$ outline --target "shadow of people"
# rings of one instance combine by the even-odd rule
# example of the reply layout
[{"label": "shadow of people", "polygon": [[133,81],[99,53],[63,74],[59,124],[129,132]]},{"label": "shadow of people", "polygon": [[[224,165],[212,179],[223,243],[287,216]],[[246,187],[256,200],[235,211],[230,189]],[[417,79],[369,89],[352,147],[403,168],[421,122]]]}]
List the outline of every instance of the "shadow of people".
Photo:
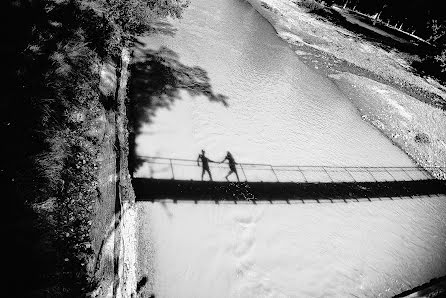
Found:
[{"label": "shadow of people", "polygon": [[209,177],[210,181],[213,181],[211,172],[209,166],[209,162],[216,162],[212,160],[205,156],[205,151],[203,150],[201,150],[201,155],[200,153],[197,159],[197,165],[200,166],[200,162],[201,162],[202,170],[201,180],[203,181],[205,173],[207,172]]},{"label": "shadow of people", "polygon": [[177,100],[181,100],[180,91],[184,90],[193,96],[204,95],[209,101],[218,102],[227,106],[227,97],[221,94],[216,94],[213,90],[207,72],[202,68],[195,66],[188,66],[180,62],[178,54],[166,47],[162,47],[157,50],[144,49],[142,43],[134,52],[134,58],[130,68],[131,72],[131,78],[129,84],[129,101],[128,108],[130,127],[129,143],[130,147],[129,160],[129,165],[132,175],[142,164],[142,160],[135,155],[135,138],[140,132],[141,128],[144,123],[150,123],[157,110],[164,108],[168,109]]},{"label": "shadow of people", "polygon": [[220,163],[222,163],[227,160],[228,162],[229,167],[229,171],[227,175],[225,177],[227,181],[229,181],[228,177],[233,173],[235,173],[236,177],[238,182],[240,182],[239,176],[236,168],[236,164],[235,160],[232,155],[228,150],[227,153],[225,157]]}]

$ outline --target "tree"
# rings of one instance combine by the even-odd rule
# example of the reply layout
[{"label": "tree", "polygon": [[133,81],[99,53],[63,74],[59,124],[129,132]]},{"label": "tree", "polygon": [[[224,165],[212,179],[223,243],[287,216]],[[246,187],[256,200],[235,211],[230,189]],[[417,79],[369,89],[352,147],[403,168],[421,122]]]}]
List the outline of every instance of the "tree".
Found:
[{"label": "tree", "polygon": [[[189,1],[177,0],[26,0],[2,2],[2,19],[8,21],[2,28],[6,42],[2,50],[5,58],[4,71],[6,78],[3,99],[0,104],[3,115],[0,125],[0,132],[8,144],[2,147],[0,167],[0,177],[4,185],[5,205],[9,225],[7,238],[11,240],[8,253],[13,264],[7,265],[14,270],[9,274],[12,291],[26,283],[26,288],[20,290],[23,296],[49,296],[82,297],[88,280],[85,265],[85,256],[88,252],[88,222],[93,198],[97,198],[95,185],[98,181],[97,168],[97,157],[100,139],[90,134],[92,119],[109,106],[103,106],[98,86],[100,65],[111,61],[115,64],[118,77],[126,70],[122,57],[134,43],[138,35],[154,33],[172,33],[172,29],[163,19],[167,17],[179,17]],[[37,214],[37,209],[29,208],[43,202],[50,207],[48,213]],[[32,220],[23,213],[24,208],[34,216]],[[20,279],[15,278],[24,271],[29,272]],[[116,88],[125,91],[125,82]]]},{"label": "tree", "polygon": [[172,34],[172,28],[164,19],[167,17],[180,18],[183,11],[189,4],[189,0],[167,0],[163,1],[155,0],[79,0],[79,6],[85,9],[91,9],[97,16],[94,21],[100,20],[100,25],[106,33],[105,37],[107,44],[107,48],[111,54],[118,56],[122,47],[128,47],[132,45],[137,37],[146,34],[159,33]]}]

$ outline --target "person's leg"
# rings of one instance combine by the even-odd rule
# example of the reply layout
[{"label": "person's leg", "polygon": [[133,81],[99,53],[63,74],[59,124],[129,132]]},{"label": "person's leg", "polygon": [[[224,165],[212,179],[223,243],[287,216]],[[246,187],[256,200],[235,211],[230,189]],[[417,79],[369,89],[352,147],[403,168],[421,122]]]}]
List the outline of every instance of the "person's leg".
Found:
[{"label": "person's leg", "polygon": [[227,177],[225,177],[227,181],[229,181],[228,177],[233,173],[233,171],[231,168],[230,170],[226,176]]},{"label": "person's leg", "polygon": [[205,171],[205,170],[206,169],[202,168],[202,172],[201,179],[203,182]]},{"label": "person's leg", "polygon": [[208,167],[207,171],[210,178],[210,181],[213,181],[211,173],[209,168]]},{"label": "person's leg", "polygon": [[237,178],[238,182],[240,182],[238,174],[236,170],[234,172]]}]

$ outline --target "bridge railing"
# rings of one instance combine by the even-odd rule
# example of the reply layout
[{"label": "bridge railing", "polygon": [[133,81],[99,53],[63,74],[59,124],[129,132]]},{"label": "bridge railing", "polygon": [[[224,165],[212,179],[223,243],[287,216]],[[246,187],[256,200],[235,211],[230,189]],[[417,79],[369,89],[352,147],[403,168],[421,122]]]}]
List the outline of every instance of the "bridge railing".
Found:
[{"label": "bridge railing", "polygon": [[[435,179],[425,168],[417,167],[384,167],[362,166],[326,166],[276,165],[256,163],[238,163],[236,166],[240,181],[261,182],[328,182],[372,182],[395,181],[405,181]],[[157,157],[140,157],[144,162],[143,166],[138,172],[139,177],[159,179],[190,180],[201,180],[202,168],[198,165],[196,160],[180,159]],[[225,177],[229,171],[229,167],[227,163],[215,163],[211,162],[209,166],[214,181],[225,181]],[[446,171],[446,168],[438,167],[428,168],[430,169]],[[232,181],[237,181],[235,173],[228,177]],[[207,172],[204,177],[204,180],[209,180]]]}]

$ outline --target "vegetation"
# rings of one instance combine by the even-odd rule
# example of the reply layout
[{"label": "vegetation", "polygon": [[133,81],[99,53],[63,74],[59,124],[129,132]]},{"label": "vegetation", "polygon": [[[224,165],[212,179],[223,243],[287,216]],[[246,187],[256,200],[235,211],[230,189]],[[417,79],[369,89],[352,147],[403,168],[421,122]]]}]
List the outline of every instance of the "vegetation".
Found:
[{"label": "vegetation", "polygon": [[[5,42],[2,47],[5,81],[4,96],[0,104],[2,114],[0,132],[4,140],[0,159],[0,177],[3,187],[7,226],[5,238],[10,240],[7,249],[7,268],[11,269],[6,280],[12,293],[8,297],[82,297],[94,288],[95,282],[88,266],[92,251],[89,234],[91,223],[93,201],[98,199],[98,155],[102,141],[102,132],[94,125],[104,112],[116,110],[116,94],[106,97],[99,91],[100,71],[102,64],[110,63],[116,66],[116,75],[119,82],[122,51],[137,44],[137,36],[156,33],[173,34],[174,30],[164,19],[168,17],[179,18],[188,4],[187,0],[12,0],[4,3],[3,18],[7,23],[1,28]],[[130,94],[136,103],[132,111],[137,119],[131,124],[137,133],[139,122],[150,120],[150,115],[140,115],[141,107],[149,107],[148,112],[170,105],[172,101],[178,99],[179,89],[186,89],[192,94],[202,94],[213,100],[224,102],[224,96],[213,94],[207,74],[201,69],[182,65],[173,51],[162,49],[158,51],[143,51],[131,68],[136,75],[151,77],[150,80],[133,80],[130,85]],[[437,68],[437,74],[446,74],[445,17],[433,1],[416,1],[420,6],[406,5],[401,1],[375,1],[375,6],[365,4],[366,0],[357,0],[346,4],[364,12],[378,13],[380,19],[403,23],[403,28],[410,29],[437,46],[423,62],[432,69]],[[309,0],[308,6],[320,7]],[[420,142],[427,141],[421,136]]]},{"label": "vegetation", "polygon": [[319,2],[315,0],[301,0],[300,2],[296,2],[294,3],[298,4],[303,7],[307,8],[309,12],[315,12],[323,10],[324,6]]},{"label": "vegetation", "polygon": [[399,0],[376,0],[372,1],[366,0],[301,0],[296,2],[314,12],[322,11],[321,2],[329,6],[336,4],[345,8],[349,8],[370,15],[374,21],[393,26],[399,29],[415,35],[430,43],[432,46],[419,51],[420,59],[415,59],[413,66],[419,71],[424,74],[434,76],[444,83],[446,82],[446,16],[443,12],[442,7],[442,3],[432,0],[427,1],[423,0],[413,0],[409,1]]},{"label": "vegetation", "polygon": [[446,19],[440,2],[431,0],[413,0],[409,1],[399,0],[376,0],[372,1],[362,0],[332,0],[327,3],[332,5],[333,3],[365,13],[374,16],[377,20],[394,25],[401,29],[415,34],[427,40],[431,40],[435,34],[435,24],[444,28]]},{"label": "vegetation", "polygon": [[[7,232],[5,237],[10,243],[7,247],[7,267],[12,269],[8,275],[8,297],[78,297],[94,295],[96,285],[91,234],[94,202],[101,199],[99,154],[106,144],[103,129],[100,124],[105,115],[116,115],[114,123],[118,123],[122,102],[127,101],[126,90],[119,87],[127,85],[127,71],[122,55],[141,46],[136,37],[146,34],[173,34],[174,30],[165,19],[179,17],[188,4],[188,0],[21,0],[7,2],[2,12],[8,24],[2,28],[6,44],[2,47],[6,76],[4,98],[0,103],[3,114],[0,130],[5,141],[1,151],[0,175],[5,194]],[[202,69],[181,64],[176,54],[167,48],[159,51],[142,51],[131,68],[136,74],[130,85],[134,109],[147,105],[155,109],[152,99],[161,96],[162,90],[171,90],[161,97],[167,105],[178,98],[179,90],[184,89],[194,95],[203,95],[212,100],[224,102],[224,97],[213,93],[206,72]],[[106,94],[100,93],[101,67],[111,65],[115,71],[115,90]],[[117,135],[114,139],[116,159],[127,144]],[[131,122],[136,132],[140,121],[150,121],[150,115],[138,114],[138,121]],[[138,81],[138,74],[148,77]],[[121,174],[118,165],[114,174]]]},{"label": "vegetation", "polygon": [[6,86],[1,104],[2,117],[0,131],[4,139],[0,165],[0,175],[5,192],[8,228],[6,237],[12,240],[8,248],[10,288],[13,292],[7,297],[82,297],[94,287],[88,262],[92,252],[89,232],[91,223],[92,203],[97,198],[98,170],[97,156],[101,145],[101,131],[95,128],[94,123],[106,110],[117,108],[99,92],[100,66],[107,61],[116,65],[119,79],[121,51],[135,43],[135,36],[147,33],[171,33],[171,28],[161,19],[167,16],[180,17],[188,2],[179,0],[158,1],[154,0],[33,0],[29,1],[8,1],[3,12],[7,25],[2,28],[6,42],[2,49],[5,62]]}]

